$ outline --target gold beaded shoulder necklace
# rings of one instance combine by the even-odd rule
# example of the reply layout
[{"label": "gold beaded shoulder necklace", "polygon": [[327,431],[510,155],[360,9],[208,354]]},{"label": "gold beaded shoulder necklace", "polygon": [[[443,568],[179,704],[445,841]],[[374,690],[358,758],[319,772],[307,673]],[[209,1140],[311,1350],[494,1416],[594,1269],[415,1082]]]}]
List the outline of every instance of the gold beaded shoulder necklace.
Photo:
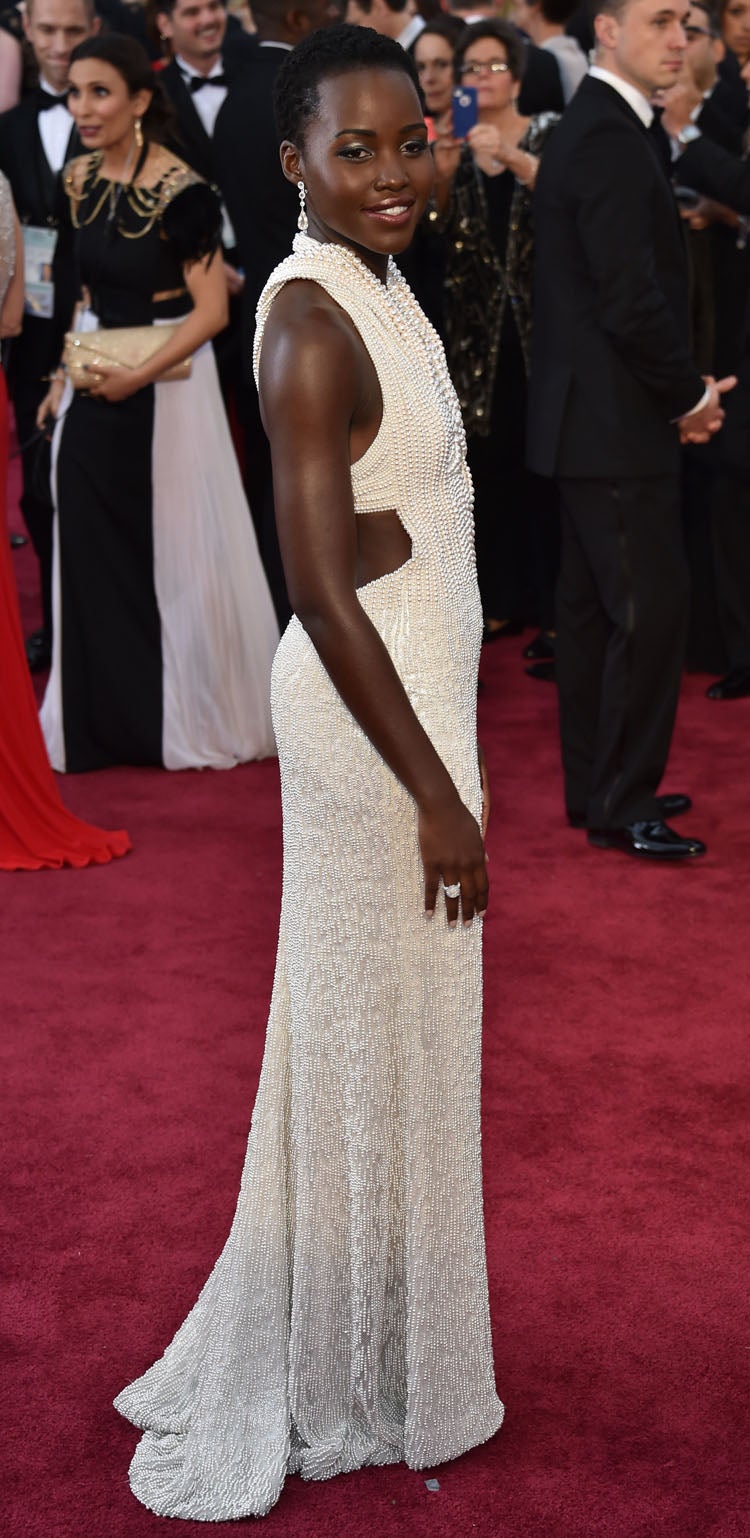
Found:
[{"label": "gold beaded shoulder necklace", "polygon": [[[180,163],[171,165],[152,188],[135,184],[148,154],[148,144],[144,144],[130,176],[130,156],[121,180],[115,181],[100,176],[104,153],[98,150],[91,156],[79,188],[76,184],[74,165],[67,168],[65,176],[65,190],[69,200],[73,227],[78,230],[93,224],[107,203],[109,204],[106,220],[107,230],[113,230],[122,197],[141,223],[137,230],[127,230],[118,226],[118,233],[127,239],[140,239],[148,234],[170,200],[182,187],[201,179]],[[84,214],[82,206],[100,180],[102,184],[101,194],[94,196],[93,206]]]}]

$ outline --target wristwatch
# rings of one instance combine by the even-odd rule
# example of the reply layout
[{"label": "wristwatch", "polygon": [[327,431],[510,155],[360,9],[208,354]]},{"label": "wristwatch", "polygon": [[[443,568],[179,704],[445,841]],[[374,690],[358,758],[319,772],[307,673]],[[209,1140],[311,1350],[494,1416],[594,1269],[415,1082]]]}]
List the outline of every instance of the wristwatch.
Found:
[{"label": "wristwatch", "polygon": [[701,130],[693,123],[688,123],[674,136],[675,140],[683,149],[696,140],[701,137]]}]

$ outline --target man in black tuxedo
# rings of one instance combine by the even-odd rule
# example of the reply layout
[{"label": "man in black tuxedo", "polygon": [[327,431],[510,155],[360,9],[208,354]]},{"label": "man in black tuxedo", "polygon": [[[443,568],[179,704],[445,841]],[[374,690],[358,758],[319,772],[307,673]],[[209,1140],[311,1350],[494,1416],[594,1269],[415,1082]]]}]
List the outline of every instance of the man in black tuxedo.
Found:
[{"label": "man in black tuxedo", "polygon": [[[224,161],[216,149],[216,132],[233,91],[241,83],[256,52],[255,38],[227,27],[226,0],[164,0],[157,8],[156,22],[162,37],[171,44],[172,58],[159,77],[176,111],[178,133],[173,147],[190,166],[223,194]],[[236,237],[224,204],[223,253],[230,303],[229,325],[214,342],[222,389],[226,399],[233,398],[242,416],[240,353],[241,296],[244,283]],[[230,158],[242,157],[242,147],[234,145]]]},{"label": "man in black tuxedo", "polygon": [[670,746],[684,652],[688,591],[680,512],[680,439],[705,442],[724,420],[719,395],[732,381],[703,380],[689,359],[688,280],[682,232],[661,150],[652,134],[651,95],[675,81],[685,55],[684,0],[599,0],[596,17],[597,63],[576,93],[542,156],[535,201],[536,254],[535,305],[529,409],[529,463],[533,471],[558,478],[563,511],[563,550],[558,596],[557,660],[566,805],[571,824],[587,828],[590,843],[666,862],[703,854],[705,845],[675,832],[664,819],[690,807],[687,797],[657,797]]},{"label": "man in black tuxedo", "polygon": [[[299,206],[297,193],[282,174],[273,105],[274,82],[287,53],[309,34],[340,19],[339,0],[299,0],[292,6],[285,0],[256,0],[252,13],[257,26],[255,55],[237,88],[233,89],[215,126],[214,145],[220,185],[234,230],[245,276],[245,322],[252,330],[258,298],[272,269],[290,252]],[[252,338],[246,335],[244,357],[249,378],[252,374]]]},{"label": "man in black tuxedo", "polygon": [[40,265],[52,265],[52,283],[42,282],[29,292],[22,332],[9,348],[8,379],[22,452],[22,512],[40,564],[43,625],[27,642],[28,663],[34,672],[49,666],[51,642],[51,588],[53,512],[49,490],[49,452],[36,436],[36,414],[49,386],[45,379],[59,364],[64,334],[70,325],[76,297],[75,275],[70,254],[58,237],[63,195],[59,173],[68,158],[81,150],[65,100],[71,50],[99,27],[92,0],[27,0],[25,25],[39,71],[39,85],[16,106],[0,116],[0,168],[8,178],[27,244],[36,243]]},{"label": "man in black tuxedo", "polygon": [[179,153],[203,177],[221,188],[221,167],[217,162],[214,146],[215,130],[230,93],[242,80],[248,63],[255,58],[257,47],[255,39],[246,33],[228,30],[226,0],[162,0],[157,9],[156,21],[162,38],[171,42],[172,58],[159,77],[175,108],[179,132]]}]

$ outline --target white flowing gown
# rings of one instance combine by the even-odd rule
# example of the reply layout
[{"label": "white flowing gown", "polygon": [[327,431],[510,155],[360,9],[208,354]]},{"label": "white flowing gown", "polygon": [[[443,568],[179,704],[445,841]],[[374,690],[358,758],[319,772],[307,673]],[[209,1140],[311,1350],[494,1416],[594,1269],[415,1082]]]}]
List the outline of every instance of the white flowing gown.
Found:
[{"label": "white flowing gown", "polygon": [[[287,1472],[318,1480],[365,1465],[405,1460],[414,1468],[436,1465],[491,1437],[503,1419],[493,1373],[483,1222],[480,1136],[481,924],[448,930],[441,898],[435,920],[425,918],[415,803],[373,747],[334,688],[301,624],[292,619],[273,665],[272,704],[281,768],[284,832],[284,880],[278,956],[265,1053],[238,1205],[229,1239],[195,1306],[161,1359],[116,1399],[116,1408],[145,1431],[130,1467],[133,1492],[153,1512],[202,1521],[266,1513],[278,1498]],[[440,342],[392,262],[384,286],[346,249],[298,236],[291,256],[273,274],[259,303],[256,368],[269,309],[283,283],[300,278],[317,281],[352,318],[378,371],[384,416],[375,442],[351,470],[356,514],[396,509],[412,541],[412,556],[400,569],[360,588],[359,598],[394,661],[411,703],[475,817],[482,806],[476,742],[476,682],[482,622],[474,562],[471,491],[460,414]]]}]

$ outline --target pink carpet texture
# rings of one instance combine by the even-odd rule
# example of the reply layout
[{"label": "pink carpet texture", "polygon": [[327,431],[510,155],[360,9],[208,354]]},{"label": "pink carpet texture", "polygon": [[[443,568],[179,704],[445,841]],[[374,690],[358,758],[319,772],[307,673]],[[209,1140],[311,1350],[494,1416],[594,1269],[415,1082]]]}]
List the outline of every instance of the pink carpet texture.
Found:
[{"label": "pink carpet texture", "polygon": [[[592,848],[563,820],[554,688],[525,678],[517,639],[485,649],[480,717],[495,794],[490,840],[492,899],[486,926],[484,1138],[487,1245],[497,1376],[508,1419],[492,1442],[437,1470],[371,1469],[318,1485],[291,1478],[269,1517],[232,1524],[279,1538],[747,1538],[750,1533],[748,1270],[750,959],[747,888],[750,865],[750,702],[708,703],[704,677],[686,679],[666,789],[691,792],[696,808],[683,824],[708,841],[709,855],[693,866],[665,869]],[[9,1538],[151,1538],[168,1527],[133,1501],[126,1475],[137,1434],[110,1408],[113,1395],[159,1355],[193,1303],[225,1240],[233,1212],[262,1053],[279,915],[281,842],[277,765],[268,761],[219,774],[118,769],[59,781],[68,806],[84,818],[130,831],[135,851],[107,868],[0,876],[3,945],[2,988],[3,1210],[2,1531]],[[26,550],[15,558],[28,631],[35,617],[34,562]],[[181,1522],[168,1530],[192,1538],[229,1526]]]}]

